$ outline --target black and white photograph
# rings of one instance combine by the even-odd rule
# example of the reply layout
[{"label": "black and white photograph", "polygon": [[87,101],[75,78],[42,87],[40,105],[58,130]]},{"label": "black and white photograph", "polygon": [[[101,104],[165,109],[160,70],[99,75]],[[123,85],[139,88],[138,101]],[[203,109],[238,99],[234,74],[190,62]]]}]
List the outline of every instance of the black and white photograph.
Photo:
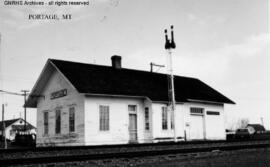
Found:
[{"label": "black and white photograph", "polygon": [[270,167],[270,0],[264,0],[48,0],[1,0],[0,5],[0,160],[0,166],[51,166],[133,167]]}]

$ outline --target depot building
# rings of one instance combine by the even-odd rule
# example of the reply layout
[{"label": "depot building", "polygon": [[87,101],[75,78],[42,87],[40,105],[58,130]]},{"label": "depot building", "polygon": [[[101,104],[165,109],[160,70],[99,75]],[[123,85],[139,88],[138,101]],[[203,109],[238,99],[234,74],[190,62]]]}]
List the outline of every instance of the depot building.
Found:
[{"label": "depot building", "polygon": [[122,68],[120,56],[112,56],[112,66],[105,66],[51,59],[48,60],[29,96],[25,105],[30,108],[37,108],[37,146],[59,146],[82,145],[97,145],[114,144],[137,143],[147,143],[173,140],[175,128],[177,140],[214,140],[225,139],[224,104],[234,104],[234,102],[206,84],[199,79],[179,76],[174,76],[175,94],[176,105],[175,110],[175,122],[172,111],[168,110],[168,76],[165,74]]}]

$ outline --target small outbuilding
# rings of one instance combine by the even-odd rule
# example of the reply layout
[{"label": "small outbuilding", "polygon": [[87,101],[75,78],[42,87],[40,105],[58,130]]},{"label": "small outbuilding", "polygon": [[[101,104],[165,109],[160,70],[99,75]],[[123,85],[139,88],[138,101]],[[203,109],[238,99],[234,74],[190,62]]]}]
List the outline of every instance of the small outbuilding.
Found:
[{"label": "small outbuilding", "polygon": [[234,104],[234,102],[200,80],[195,78],[178,76],[174,76],[176,106],[175,117],[176,122],[173,121],[173,114],[168,108],[168,76],[165,74],[122,68],[120,56],[112,56],[112,66],[106,66],[89,64],[66,61],[61,60],[49,59],[32,90],[26,103],[26,107],[37,108],[37,146],[66,145],[97,145],[114,144],[137,143],[144,143],[173,140],[175,129],[178,140],[203,140],[207,139],[212,140],[226,139],[224,119],[224,104]]},{"label": "small outbuilding", "polygon": [[6,138],[10,140],[14,140],[17,133],[18,134],[36,134],[36,128],[32,125],[21,118],[16,118],[18,119],[5,120],[3,124],[3,121],[0,121],[0,133],[1,137],[2,135],[5,130],[5,134]]}]

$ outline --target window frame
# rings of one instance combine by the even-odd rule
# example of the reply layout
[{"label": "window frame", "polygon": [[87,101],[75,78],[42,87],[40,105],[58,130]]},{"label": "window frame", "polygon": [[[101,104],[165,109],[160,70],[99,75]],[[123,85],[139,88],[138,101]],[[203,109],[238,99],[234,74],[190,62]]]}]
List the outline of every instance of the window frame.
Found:
[{"label": "window frame", "polygon": [[[132,105],[128,105],[128,112],[132,114],[137,114],[137,105],[133,104]],[[134,108],[134,110],[130,110],[132,109],[133,106]]]},{"label": "window frame", "polygon": [[61,110],[62,109],[59,108],[55,109],[55,134],[61,134]]},{"label": "window frame", "polygon": [[[204,115],[204,111],[205,109],[201,107],[190,107],[190,115],[202,115],[203,116]],[[201,110],[201,112],[198,111]],[[192,112],[192,110],[193,110],[193,111]]]},{"label": "window frame", "polygon": [[110,109],[109,105],[99,105],[99,131],[104,132],[110,131]]},{"label": "window frame", "polygon": [[170,126],[171,130],[173,130],[175,125],[174,120],[174,114],[173,110],[171,110],[170,115]]},{"label": "window frame", "polygon": [[168,121],[168,110],[166,106],[163,106],[162,109],[161,119],[162,123],[161,121],[162,127],[161,125],[162,129],[163,130],[169,130]]},{"label": "window frame", "polygon": [[44,135],[48,135],[49,133],[49,113],[50,112],[47,111],[43,112],[43,124],[44,128],[43,131],[44,129],[43,133]]},{"label": "window frame", "polygon": [[210,110],[212,111],[209,110],[205,112],[207,113],[205,114],[210,115],[219,116],[220,115],[220,111],[214,111]]},{"label": "window frame", "polygon": [[70,107],[69,108],[69,131],[70,133],[75,132],[75,111],[76,111],[74,106]]},{"label": "window frame", "polygon": [[145,124],[145,130],[148,131],[150,130],[150,114],[149,107],[145,107],[144,111],[145,113],[144,112]]}]

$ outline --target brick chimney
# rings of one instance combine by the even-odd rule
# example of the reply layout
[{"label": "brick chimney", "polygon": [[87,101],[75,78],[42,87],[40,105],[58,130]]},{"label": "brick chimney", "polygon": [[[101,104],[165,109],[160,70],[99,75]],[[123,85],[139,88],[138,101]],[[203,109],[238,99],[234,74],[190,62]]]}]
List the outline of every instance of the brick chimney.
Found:
[{"label": "brick chimney", "polygon": [[121,56],[115,55],[114,54],[111,58],[112,63],[112,67],[116,69],[121,69]]}]

